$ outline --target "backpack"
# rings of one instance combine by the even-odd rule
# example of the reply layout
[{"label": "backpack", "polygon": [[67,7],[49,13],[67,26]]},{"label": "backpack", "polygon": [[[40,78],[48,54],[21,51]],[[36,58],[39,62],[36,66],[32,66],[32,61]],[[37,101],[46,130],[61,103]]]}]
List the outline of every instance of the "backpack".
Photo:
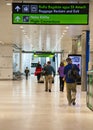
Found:
[{"label": "backpack", "polygon": [[74,65],[72,65],[72,67],[68,72],[67,74],[68,78],[73,80],[76,81],[80,78],[79,74]]}]

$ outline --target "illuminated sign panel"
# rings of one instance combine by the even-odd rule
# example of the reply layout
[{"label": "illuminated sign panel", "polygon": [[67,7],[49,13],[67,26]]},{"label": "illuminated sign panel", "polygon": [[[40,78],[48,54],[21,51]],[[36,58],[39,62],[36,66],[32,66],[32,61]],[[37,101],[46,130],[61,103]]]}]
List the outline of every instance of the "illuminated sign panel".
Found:
[{"label": "illuminated sign panel", "polygon": [[53,3],[54,4],[46,3],[13,3],[12,6],[12,23],[15,24],[35,24],[39,25],[37,24],[44,25],[86,25],[88,24],[89,10],[89,4],[80,3],[76,4],[77,3],[71,4],[73,3],[69,4],[65,4],[61,3],[63,4]]},{"label": "illuminated sign panel", "polygon": [[54,58],[52,57],[56,54],[55,53],[49,52],[44,52],[40,51],[42,52],[38,51],[40,52],[35,52],[34,55],[34,57],[47,57]]}]

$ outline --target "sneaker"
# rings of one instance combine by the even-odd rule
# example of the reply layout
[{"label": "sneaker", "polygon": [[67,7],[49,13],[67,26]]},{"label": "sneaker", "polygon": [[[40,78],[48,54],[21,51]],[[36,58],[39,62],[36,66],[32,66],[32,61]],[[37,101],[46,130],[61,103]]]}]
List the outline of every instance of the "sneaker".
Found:
[{"label": "sneaker", "polygon": [[49,91],[50,92],[51,92],[50,88]]},{"label": "sneaker", "polygon": [[48,90],[49,89],[45,89],[46,93]]}]

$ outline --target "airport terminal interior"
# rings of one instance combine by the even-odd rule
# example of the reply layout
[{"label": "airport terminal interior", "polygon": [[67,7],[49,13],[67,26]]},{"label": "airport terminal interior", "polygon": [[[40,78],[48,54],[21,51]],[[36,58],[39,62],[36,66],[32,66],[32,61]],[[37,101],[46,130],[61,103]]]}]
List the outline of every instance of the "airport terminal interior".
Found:
[{"label": "airport terminal interior", "polygon": [[[92,130],[93,128],[93,71],[93,18],[93,0],[35,0],[0,0],[0,130],[76,130]],[[60,66],[60,62],[63,61],[66,66],[66,59],[68,56],[73,59],[71,61],[78,65],[80,71],[79,73],[81,78],[79,83],[77,83],[76,104],[68,106],[66,87],[66,82],[64,85],[64,92],[60,91],[59,82],[58,67]],[[44,83],[37,83],[37,76],[35,76],[35,71],[38,61],[43,66],[47,61],[51,61],[51,63],[55,70],[56,74],[54,78],[54,83],[52,83],[52,87],[51,92],[45,91],[45,76],[43,76]],[[28,79],[26,79],[25,74],[25,68],[28,67],[29,71]],[[47,18],[47,20],[51,17],[50,21],[45,22]]]}]

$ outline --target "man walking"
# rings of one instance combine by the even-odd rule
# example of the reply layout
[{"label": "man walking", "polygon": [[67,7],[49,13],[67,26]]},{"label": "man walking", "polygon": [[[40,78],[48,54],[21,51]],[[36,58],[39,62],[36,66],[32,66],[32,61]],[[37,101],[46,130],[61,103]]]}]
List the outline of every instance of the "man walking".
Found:
[{"label": "man walking", "polygon": [[75,104],[76,96],[76,81],[75,77],[73,78],[68,75],[69,74],[71,74],[68,72],[71,72],[72,75],[72,71],[71,71],[74,66],[74,68],[79,74],[79,68],[76,66],[78,65],[72,64],[72,62],[71,58],[68,57],[66,60],[68,64],[65,66],[64,71],[66,83],[67,95],[68,104],[71,105],[71,102],[74,106],[76,103]]},{"label": "man walking", "polygon": [[25,72],[26,80],[28,80],[29,71],[28,67],[26,67]]},{"label": "man walking", "polygon": [[[51,92],[52,86],[53,75],[52,77],[53,74],[55,77],[55,71],[53,67],[52,68],[51,63],[52,62],[48,61],[46,66],[44,67],[45,75],[45,92],[46,90],[47,92],[49,87],[49,92]],[[49,85],[49,86],[48,87],[48,85]]]}]

